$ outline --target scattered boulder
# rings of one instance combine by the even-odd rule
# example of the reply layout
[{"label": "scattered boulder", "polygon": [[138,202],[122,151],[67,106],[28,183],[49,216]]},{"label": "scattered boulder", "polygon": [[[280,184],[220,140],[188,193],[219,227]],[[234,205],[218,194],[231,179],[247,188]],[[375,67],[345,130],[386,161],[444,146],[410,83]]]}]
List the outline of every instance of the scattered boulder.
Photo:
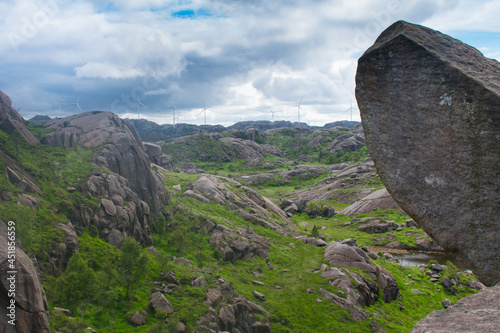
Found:
[{"label": "scattered boulder", "polygon": [[258,300],[262,301],[266,301],[266,297],[262,294],[254,290],[252,291],[252,295],[254,295]]},{"label": "scattered boulder", "polygon": [[441,303],[444,308],[446,309],[452,305],[451,301],[448,299],[443,299]]},{"label": "scattered boulder", "polygon": [[155,292],[149,296],[150,300],[150,304],[156,312],[160,309],[164,310],[168,313],[171,313],[175,311],[170,303],[161,292]]},{"label": "scattered boulder", "polygon": [[192,262],[191,264],[190,260],[183,258],[179,258],[173,257],[172,260],[175,263],[179,263],[183,264],[188,267],[192,267]]},{"label": "scattered boulder", "polygon": [[487,59],[478,50],[435,30],[402,21],[398,21],[385,30],[359,60],[356,78],[356,94],[368,147],[378,172],[388,191],[399,205],[434,239],[447,251],[455,252],[483,283],[490,286],[500,282],[500,249],[497,244],[500,238],[499,209],[500,195],[498,191],[500,154],[498,149],[500,128],[500,63],[493,59]]},{"label": "scattered boulder", "polygon": [[204,276],[199,276],[191,282],[191,286],[196,287],[205,287],[206,283],[206,280]]},{"label": "scattered boulder", "polygon": [[127,320],[129,324],[130,324],[136,327],[142,326],[146,324],[147,322],[145,318],[138,312],[140,311],[135,311],[133,315]]},{"label": "scattered boulder", "polygon": [[39,198],[35,196],[26,194],[20,194],[19,193],[18,198],[19,196],[18,205],[23,205],[36,210],[40,208],[41,204],[41,202]]}]

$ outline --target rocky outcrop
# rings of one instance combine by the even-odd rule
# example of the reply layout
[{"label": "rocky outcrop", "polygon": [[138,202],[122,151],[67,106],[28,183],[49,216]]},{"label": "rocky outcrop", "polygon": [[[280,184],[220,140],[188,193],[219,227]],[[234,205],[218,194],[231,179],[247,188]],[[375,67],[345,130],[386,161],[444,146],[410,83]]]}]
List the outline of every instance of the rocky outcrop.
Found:
[{"label": "rocky outcrop", "polygon": [[[39,281],[37,272],[31,260],[20,248],[16,246],[15,251],[15,268],[13,269],[9,260],[8,227],[0,220],[0,315],[2,319],[0,321],[0,331],[7,333],[50,332],[49,315],[48,306],[44,291]],[[15,326],[8,323],[9,319],[15,319]],[[15,293],[14,298],[8,294]],[[12,271],[16,271],[16,273],[8,273]],[[9,279],[14,275],[15,279]],[[14,314],[13,318],[8,315]],[[16,301],[12,303],[13,298]]]},{"label": "rocky outcrop", "polygon": [[21,191],[36,194],[43,197],[43,193],[35,179],[18,164],[17,161],[10,157],[0,150],[0,157],[4,162],[5,165],[4,168],[7,179]]},{"label": "rocky outcrop", "polygon": [[[210,202],[215,202],[221,205],[226,205],[232,210],[238,210],[240,216],[253,224],[258,224],[277,231],[284,234],[291,234],[285,227],[292,230],[297,230],[297,228],[288,218],[285,212],[281,209],[269,199],[261,196],[255,191],[230,178],[210,175],[203,175],[195,183],[194,181],[192,190],[188,190],[182,195],[191,197],[205,203]],[[275,215],[282,220],[279,223],[275,221]]]},{"label": "rocky outcrop", "polygon": [[4,92],[0,90],[0,130],[2,130],[9,134],[12,134],[16,131],[20,133],[22,139],[27,142],[31,144],[35,144],[39,143],[38,139],[26,128],[27,123],[16,110],[12,108],[12,100]]},{"label": "rocky outcrop", "polygon": [[210,245],[212,246],[222,254],[224,261],[229,262],[234,262],[237,260],[247,260],[255,256],[267,258],[270,247],[270,243],[269,239],[258,234],[248,229],[236,228],[236,231],[228,227],[221,225],[215,225],[213,222],[207,221],[204,223],[208,224],[205,228],[207,234],[211,233],[209,241]]},{"label": "rocky outcrop", "polygon": [[120,246],[125,236],[133,237],[144,245],[152,245],[152,239],[149,233],[149,224],[151,216],[151,212],[148,204],[144,201],[140,199],[139,195],[128,186],[129,182],[125,178],[114,173],[101,173],[96,171],[87,181],[79,186],[79,189],[86,198],[96,197],[100,197],[101,199],[96,211],[94,211],[87,207],[79,207],[79,209],[75,209],[75,219],[79,221],[84,227],[91,225],[95,226],[99,232],[99,236],[115,246]]},{"label": "rocky outcrop", "polygon": [[498,166],[500,162],[499,138],[500,128],[500,62],[485,58],[479,51],[451,37],[425,27],[399,21],[385,30],[359,60],[356,78],[356,94],[368,147],[378,172],[388,191],[399,205],[432,237],[447,251],[455,251],[465,264],[473,270],[478,278],[488,286],[500,282],[500,268],[498,240],[500,236],[500,199]]},{"label": "rocky outcrop", "polygon": [[373,213],[374,208],[383,209],[393,209],[400,210],[399,206],[390,195],[385,188],[373,192],[351,205],[343,209],[339,214],[347,216],[354,216],[360,214],[366,214]]},{"label": "rocky outcrop", "polygon": [[[93,156],[95,165],[109,169],[110,173],[103,173],[97,169],[89,179],[77,188],[86,198],[99,197],[101,202],[95,211],[88,207],[74,206],[72,220],[85,227],[91,225],[97,227],[100,237],[118,247],[125,236],[132,236],[144,245],[150,245],[152,241],[149,231],[149,223],[151,216],[159,214],[168,202],[169,198],[160,175],[151,169],[150,156],[158,162],[168,165],[162,162],[164,156],[153,147],[145,148],[134,129],[128,124],[112,113],[94,111],[60,119],[53,119],[45,124],[54,131],[44,138],[42,142],[58,147],[69,147],[76,146],[77,141],[87,147],[103,147]],[[149,156],[146,151],[150,152]]]},{"label": "rocky outcrop", "polygon": [[[330,280],[330,285],[342,288],[345,292],[346,298],[339,301],[339,305],[348,306],[352,306],[357,305],[363,307],[371,305],[375,303],[379,296],[379,290],[382,290],[383,300],[386,302],[394,301],[399,296],[399,288],[395,278],[388,271],[372,262],[365,252],[361,248],[354,246],[350,246],[336,242],[331,242],[325,250],[324,260],[328,262],[330,266],[334,266],[322,273],[321,277]],[[370,278],[364,276],[346,269],[349,267],[354,267],[363,270]],[[346,268],[338,268],[339,266]]]},{"label": "rocky outcrop", "polygon": [[[209,313],[198,320],[200,326],[196,332],[212,331],[219,332],[223,331],[232,332],[236,331],[240,332],[251,333],[257,332],[262,333],[271,333],[271,327],[268,322],[270,317],[260,306],[236,294],[233,289],[230,282],[220,281],[216,288],[209,289],[206,296],[207,300],[206,302],[209,306]],[[218,311],[215,310],[222,301],[227,304],[220,307]]]},{"label": "rocky outcrop", "polygon": [[[75,135],[84,147],[92,147],[103,146],[102,150],[95,155],[94,164],[104,167],[126,179],[131,190],[138,194],[140,199],[147,203],[154,215],[161,211],[168,200],[168,196],[162,181],[151,169],[149,159],[142,142],[133,127],[111,112],[93,111],[59,119],[54,119],[46,123],[49,128],[55,130],[51,134],[55,136]],[[46,142],[55,146],[56,142]]]},{"label": "rocky outcrop", "polygon": [[150,162],[160,166],[166,170],[170,172],[177,171],[173,163],[172,157],[167,155],[163,154],[160,146],[155,144],[145,142],[144,145],[145,150],[149,158]]},{"label": "rocky outcrop", "polygon": [[476,294],[463,298],[453,305],[449,306],[446,310],[433,312],[416,324],[410,332],[415,333],[434,332],[439,333],[452,332],[456,333],[475,332],[496,332],[500,326],[500,285],[483,289]]},{"label": "rocky outcrop", "polygon": [[291,170],[285,171],[272,171],[268,173],[263,173],[255,175],[248,177],[244,184],[251,186],[258,186],[266,184],[275,184],[282,185],[289,184],[291,180],[297,178],[302,180],[306,180],[318,177],[319,176],[327,171],[327,168],[321,167],[317,167],[306,165],[298,165]]},{"label": "rocky outcrop", "polygon": [[61,242],[53,244],[50,253],[50,257],[48,260],[49,267],[51,272],[62,272],[67,266],[71,257],[77,252],[79,251],[79,245],[77,235],[71,223],[63,224],[65,223],[59,223],[58,228],[62,231],[61,236]]}]

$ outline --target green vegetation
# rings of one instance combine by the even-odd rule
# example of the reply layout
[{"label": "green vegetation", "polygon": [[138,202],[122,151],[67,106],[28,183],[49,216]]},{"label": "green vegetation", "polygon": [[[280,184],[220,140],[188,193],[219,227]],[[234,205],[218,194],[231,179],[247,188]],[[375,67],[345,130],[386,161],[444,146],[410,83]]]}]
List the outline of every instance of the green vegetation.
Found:
[{"label": "green vegetation", "polygon": [[132,238],[128,237],[123,242],[121,249],[121,254],[117,265],[119,280],[125,289],[125,297],[128,298],[133,290],[143,283],[143,281],[147,274],[148,266],[148,258],[145,254],[141,253],[141,247],[139,243]]},{"label": "green vegetation", "polygon": [[[250,223],[239,214],[239,209],[249,212],[251,208],[200,202],[170,190],[171,199],[164,215],[151,216],[149,223],[154,249],[143,249],[133,238],[125,238],[121,247],[116,248],[98,238],[99,231],[96,226],[80,227],[78,235],[79,252],[71,257],[66,267],[58,267],[52,276],[45,272],[43,282],[51,313],[51,329],[56,332],[85,332],[88,325],[99,332],[175,332],[178,321],[184,323],[188,332],[195,331],[198,319],[211,311],[205,301],[207,290],[216,287],[221,280],[229,281],[237,294],[259,305],[271,316],[259,318],[270,323],[274,332],[371,332],[375,330],[390,332],[409,332],[415,323],[433,310],[442,309],[441,300],[447,298],[454,302],[475,292],[463,286],[444,288],[440,282],[432,283],[423,271],[416,267],[405,267],[380,258],[374,261],[396,277],[402,295],[395,301],[387,304],[381,299],[366,309],[371,317],[361,322],[354,321],[348,311],[328,301],[317,293],[320,288],[336,294],[342,290],[321,277],[319,270],[323,263],[324,248],[315,247],[258,224],[252,224],[253,233],[265,237],[264,246],[268,252],[268,258],[255,256],[245,260],[225,261],[223,253],[214,247],[205,228],[210,223],[229,228],[238,240]],[[47,265],[54,246],[61,241],[61,230],[57,225],[72,220],[81,204],[95,212],[100,198],[85,198],[76,188],[88,179],[95,166],[90,163],[96,150],[79,147],[74,149],[27,145],[17,138],[0,131],[0,148],[33,176],[45,195],[36,195],[42,205],[37,209],[17,205],[21,191],[8,181],[4,172],[0,177],[0,186],[4,200],[0,206],[1,220],[17,220],[18,235],[25,252],[36,257],[42,265]],[[277,170],[293,169],[289,161],[302,161],[319,166],[335,163],[362,161],[368,154],[365,146],[355,151],[345,150],[329,156],[323,151],[328,144],[347,131],[331,132],[319,145],[308,147],[314,134],[294,129],[286,129],[273,136],[256,135],[255,141],[260,144],[273,144],[286,153],[286,159],[268,155],[256,166],[249,166],[248,161],[237,158],[230,144],[199,136],[196,150],[193,144],[163,145],[164,152],[178,159],[189,158],[207,172],[226,176],[244,182],[240,176],[268,172],[260,167],[267,162]],[[350,217],[336,215],[332,218],[321,217],[326,206],[338,210],[345,208],[357,192],[365,188],[377,189],[383,187],[378,177],[345,179],[352,187],[336,191],[329,200],[310,201],[305,212],[293,215],[290,220],[298,228],[286,231],[330,241],[354,238],[359,246],[382,246],[397,239],[404,248],[416,248],[416,239],[425,233],[419,228],[403,228],[375,234],[360,231],[361,219],[368,217],[401,224],[409,217],[397,210],[376,210],[368,214]],[[275,179],[251,188],[261,195],[280,201],[297,188],[307,188],[321,183],[330,174],[326,172],[310,179],[295,178],[286,183],[277,173]],[[166,173],[164,180],[167,190],[178,184],[184,189],[200,176],[184,173]],[[150,293],[161,289],[174,309],[173,314],[154,310],[149,303]],[[447,263],[443,275],[463,285],[475,278],[461,272],[451,263]],[[146,325],[135,328],[126,321],[138,310],[147,321]],[[165,291],[165,273],[174,276],[180,284]],[[39,138],[51,132],[42,126],[30,127]],[[235,195],[241,195],[247,188],[226,184]],[[206,286],[192,286],[193,277],[205,277]],[[71,317],[56,311],[54,307],[68,308],[72,313]],[[253,290],[265,295],[266,301],[258,300],[253,294]],[[214,310],[219,310],[231,301],[226,297]],[[176,261],[174,257],[189,259],[192,266]],[[271,214],[269,220],[278,224],[284,221]],[[412,289],[419,289],[424,294],[415,294]],[[227,155],[232,162],[222,162]],[[2,168],[6,163],[0,158]],[[361,274],[361,270],[351,269]]]}]

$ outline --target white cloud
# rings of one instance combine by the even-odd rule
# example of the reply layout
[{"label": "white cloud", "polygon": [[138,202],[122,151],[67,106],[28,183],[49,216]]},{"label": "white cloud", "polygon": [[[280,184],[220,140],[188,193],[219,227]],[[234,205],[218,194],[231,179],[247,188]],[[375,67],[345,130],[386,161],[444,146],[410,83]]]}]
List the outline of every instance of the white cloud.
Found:
[{"label": "white cloud", "polygon": [[117,79],[132,78],[144,75],[144,73],[136,69],[128,68],[130,69],[121,69],[111,64],[107,63],[89,62],[82,66],[75,67],[75,71],[77,78],[92,78],[113,79]]},{"label": "white cloud", "polygon": [[[281,111],[275,117],[294,121],[297,117],[295,105],[303,97],[304,115],[313,125],[351,117],[346,111],[354,97],[354,80],[357,59],[385,28],[399,19],[426,25],[452,35],[475,31],[500,33],[500,22],[496,17],[500,9],[499,1],[389,0],[384,2],[364,0],[359,1],[341,0],[263,1],[203,0],[181,1],[143,0],[115,0],[110,2],[46,0],[44,7],[34,0],[0,1],[0,29],[6,33],[0,35],[0,51],[2,58],[0,65],[0,85],[25,112],[50,113],[57,109],[58,97],[73,100],[82,94],[81,105],[86,109],[104,109],[134,114],[135,101],[142,96],[145,104],[144,116],[171,122],[171,109],[165,106],[175,102],[178,109],[182,110],[186,121],[202,123],[200,112],[204,101],[212,111],[207,114],[207,122],[229,124],[243,119],[272,118],[265,106]],[[469,43],[479,48],[488,56],[499,57],[500,44],[485,37],[478,41],[473,35]],[[9,36],[19,35],[21,43],[14,48]],[[183,10],[192,14],[178,18],[172,14]],[[63,111],[69,113],[75,111],[68,107]],[[352,118],[360,120],[355,111]],[[30,24],[36,27],[30,32]]]}]

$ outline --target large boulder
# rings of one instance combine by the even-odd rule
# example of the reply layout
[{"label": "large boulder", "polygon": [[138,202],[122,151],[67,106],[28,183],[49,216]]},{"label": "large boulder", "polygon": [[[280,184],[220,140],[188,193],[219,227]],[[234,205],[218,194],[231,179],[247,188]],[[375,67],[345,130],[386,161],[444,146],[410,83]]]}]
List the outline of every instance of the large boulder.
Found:
[{"label": "large boulder", "polygon": [[[11,268],[8,255],[10,250],[8,243],[8,228],[0,219],[0,315],[2,319],[0,321],[0,332],[10,333],[21,332],[50,332],[49,314],[47,301],[41,284],[39,281],[37,272],[30,258],[16,245],[15,250],[15,269]],[[15,319],[15,326],[8,323],[10,319]],[[11,293],[15,294],[14,298],[15,302],[12,303]],[[9,309],[12,305],[15,309]],[[15,317],[9,317],[12,313]],[[16,271],[16,273],[11,273],[11,271]],[[15,279],[10,279],[13,275]]]},{"label": "large boulder", "polygon": [[500,160],[500,62],[485,58],[478,50],[437,31],[399,20],[383,32],[372,46],[359,58],[356,79],[356,94],[368,147],[378,172],[388,191],[399,205],[433,238],[447,251],[455,251],[465,264],[469,266],[486,285],[493,285],[500,282],[500,266],[498,241],[500,237],[500,200],[498,167]]},{"label": "large boulder", "polygon": [[452,332],[456,333],[475,332],[497,332],[500,326],[500,285],[483,289],[476,294],[463,298],[453,305],[444,310],[440,310],[432,312],[426,317],[418,322],[413,328],[411,333],[438,332]]},{"label": "large boulder", "polygon": [[[347,298],[347,302],[352,305],[367,306],[374,304],[378,297],[380,289],[382,291],[383,301],[390,302],[396,300],[399,294],[399,287],[395,279],[388,271],[372,262],[365,252],[361,248],[347,245],[333,241],[325,248],[324,260],[328,262],[331,266],[343,267],[347,269],[341,269],[333,267],[321,274],[322,277],[330,280],[330,284],[341,288],[346,292]],[[351,267],[362,269],[368,278],[360,274],[347,270]]]}]

